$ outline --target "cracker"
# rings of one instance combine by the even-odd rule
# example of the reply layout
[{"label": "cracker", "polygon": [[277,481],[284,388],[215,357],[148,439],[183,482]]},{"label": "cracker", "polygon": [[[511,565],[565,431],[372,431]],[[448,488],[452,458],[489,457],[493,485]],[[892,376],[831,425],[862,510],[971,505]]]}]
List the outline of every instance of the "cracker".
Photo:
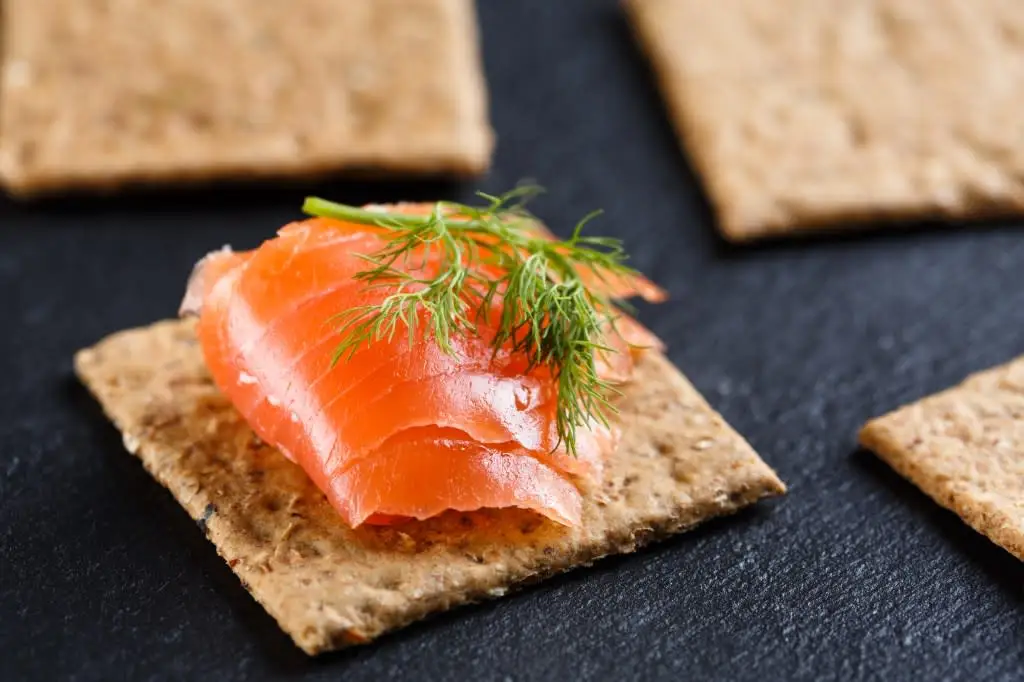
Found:
[{"label": "cracker", "polygon": [[246,587],[305,652],[312,654],[369,640],[382,633],[465,602],[501,596],[511,588],[614,554],[634,551],[637,547],[785,490],[776,475],[664,357],[653,353],[640,364],[637,376],[620,405],[624,434],[621,448],[611,456],[602,485],[585,493],[583,528],[567,529],[526,511],[512,510],[450,513],[431,520],[388,527],[347,528],[300,468],[258,440],[209,380],[190,322],[168,321],[114,335],[75,356],[76,371],[123,434],[125,444],[193,516]]},{"label": "cracker", "polygon": [[1024,360],[1023,356],[1007,364],[971,376],[958,386],[904,407],[868,423],[861,431],[860,441],[937,502],[961,516],[967,524],[1024,561]]},{"label": "cracker", "polygon": [[1024,3],[1007,0],[879,0],[872,2],[821,0],[628,0],[626,7],[639,40],[651,60],[677,132],[704,183],[725,239],[737,242],[885,219],[969,218],[1024,212],[1024,121],[1019,114],[1024,94]]},{"label": "cracker", "polygon": [[3,80],[0,86],[0,177],[12,193],[25,194],[83,186],[116,186],[124,183],[231,178],[302,176],[342,170],[473,175],[488,168],[492,145],[473,0],[159,0],[4,0]]}]

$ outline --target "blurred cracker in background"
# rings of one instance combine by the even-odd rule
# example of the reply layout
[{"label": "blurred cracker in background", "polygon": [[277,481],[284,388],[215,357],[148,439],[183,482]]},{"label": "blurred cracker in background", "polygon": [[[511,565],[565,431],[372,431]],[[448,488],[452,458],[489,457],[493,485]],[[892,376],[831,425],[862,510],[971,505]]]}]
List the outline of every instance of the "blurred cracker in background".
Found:
[{"label": "blurred cracker in background", "polygon": [[84,0],[4,0],[3,69],[0,90],[0,178],[12,194],[24,194],[78,187],[110,187],[126,183],[299,176],[346,170],[376,170],[405,174],[475,175],[488,169],[493,145],[473,0]]},{"label": "blurred cracker in background", "polygon": [[1024,213],[1024,1],[1005,0],[628,0],[625,6],[636,33],[653,66],[677,130],[713,204],[723,237],[734,242],[836,227],[878,219],[971,218]]}]

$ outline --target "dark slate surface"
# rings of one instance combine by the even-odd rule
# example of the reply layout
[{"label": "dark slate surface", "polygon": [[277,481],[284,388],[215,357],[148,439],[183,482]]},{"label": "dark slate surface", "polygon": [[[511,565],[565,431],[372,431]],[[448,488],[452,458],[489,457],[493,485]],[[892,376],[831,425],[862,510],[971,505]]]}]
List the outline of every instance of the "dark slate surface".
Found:
[{"label": "dark slate surface", "polygon": [[469,187],[442,184],[257,188],[139,194],[116,200],[68,200],[31,206],[0,203],[0,402],[0,679],[50,680],[469,679],[495,680],[646,679],[1019,679],[1024,672],[1024,566],[960,523],[855,445],[855,431],[866,419],[1024,351],[1024,238],[1017,225],[917,227],[894,236],[877,234],[735,249],[718,240],[698,186],[678,151],[643,62],[638,56],[614,0],[482,2],[486,60],[500,145],[495,170],[482,186],[497,191],[524,177],[537,178],[551,189],[537,212],[562,229],[597,205],[607,210],[601,229],[625,238],[639,266],[672,291],[672,303],[642,310],[642,318],[671,344],[671,357],[790,485],[790,496],[628,558],[610,560],[489,605],[465,608],[360,649],[308,661],[245,592],[182,509],[124,452],[118,437],[71,374],[71,353],[108,333],[172,314],[194,258],[226,242],[250,247],[296,213],[301,194],[312,189],[349,201],[468,196]]}]

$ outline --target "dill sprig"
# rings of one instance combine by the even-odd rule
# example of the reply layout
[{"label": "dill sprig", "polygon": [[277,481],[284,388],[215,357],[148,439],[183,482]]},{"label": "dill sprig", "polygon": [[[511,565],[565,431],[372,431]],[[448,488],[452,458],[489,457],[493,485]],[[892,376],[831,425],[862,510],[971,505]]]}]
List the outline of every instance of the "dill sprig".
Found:
[{"label": "dill sprig", "polygon": [[[386,213],[336,203],[317,198],[307,198],[302,210],[308,214],[383,228],[385,245],[378,253],[362,255],[369,267],[355,275],[369,286],[391,289],[380,303],[352,308],[337,316],[343,339],[335,351],[334,361],[351,358],[361,347],[382,339],[392,339],[403,327],[413,343],[421,317],[442,351],[454,354],[453,337],[477,335],[482,322],[496,327],[491,344],[495,352],[505,348],[525,355],[529,368],[546,367],[557,382],[556,423],[558,441],[572,454],[577,454],[576,428],[595,420],[606,425],[614,388],[598,376],[595,354],[616,352],[602,342],[614,328],[619,302],[592,285],[611,277],[630,277],[638,274],[625,264],[626,255],[619,240],[583,235],[584,226],[601,212],[593,212],[578,222],[568,240],[557,241],[542,233],[539,221],[526,210],[525,204],[539,189],[525,186],[500,196],[478,193],[487,205],[475,206],[439,201],[429,214]],[[431,277],[421,276],[429,260]],[[495,322],[493,311],[500,300],[500,311]]]}]

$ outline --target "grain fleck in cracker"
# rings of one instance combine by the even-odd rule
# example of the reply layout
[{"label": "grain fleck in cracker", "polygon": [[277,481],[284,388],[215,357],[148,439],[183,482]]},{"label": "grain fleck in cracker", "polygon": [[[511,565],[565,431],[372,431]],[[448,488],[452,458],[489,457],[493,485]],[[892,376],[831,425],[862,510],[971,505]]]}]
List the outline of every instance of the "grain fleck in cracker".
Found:
[{"label": "grain fleck in cracker", "polygon": [[639,364],[637,377],[619,405],[624,433],[621,447],[611,456],[602,488],[585,493],[584,528],[569,530],[526,511],[507,510],[445,515],[432,520],[393,527],[348,529],[301,469],[271,448],[257,442],[238,414],[210,383],[190,322],[171,321],[116,334],[75,356],[76,371],[123,434],[126,445],[197,521],[245,586],[305,652],[312,654],[365,641],[428,615],[470,601],[502,596],[510,589],[612,554],[635,551],[640,545],[785,491],[776,475],[667,360],[655,353]]},{"label": "grain fleck in cracker", "polygon": [[473,0],[149,0],[5,0],[4,56],[0,95],[0,177],[11,192],[25,194],[82,186],[114,186],[131,182],[298,176],[345,170],[468,175],[482,172],[489,164],[492,145]]},{"label": "grain fleck in cracker", "polygon": [[861,431],[860,441],[941,505],[955,512],[975,529],[1024,561],[1024,356],[1005,365],[973,375],[958,386],[904,407],[868,423]]},{"label": "grain fleck in cracker", "polygon": [[738,242],[878,219],[970,218],[1024,212],[1024,120],[1019,114],[1024,95],[1024,3],[1002,0],[879,0],[875,2],[844,2],[833,0],[628,0],[626,6],[637,36],[652,63],[678,133],[704,183],[725,238]]}]

